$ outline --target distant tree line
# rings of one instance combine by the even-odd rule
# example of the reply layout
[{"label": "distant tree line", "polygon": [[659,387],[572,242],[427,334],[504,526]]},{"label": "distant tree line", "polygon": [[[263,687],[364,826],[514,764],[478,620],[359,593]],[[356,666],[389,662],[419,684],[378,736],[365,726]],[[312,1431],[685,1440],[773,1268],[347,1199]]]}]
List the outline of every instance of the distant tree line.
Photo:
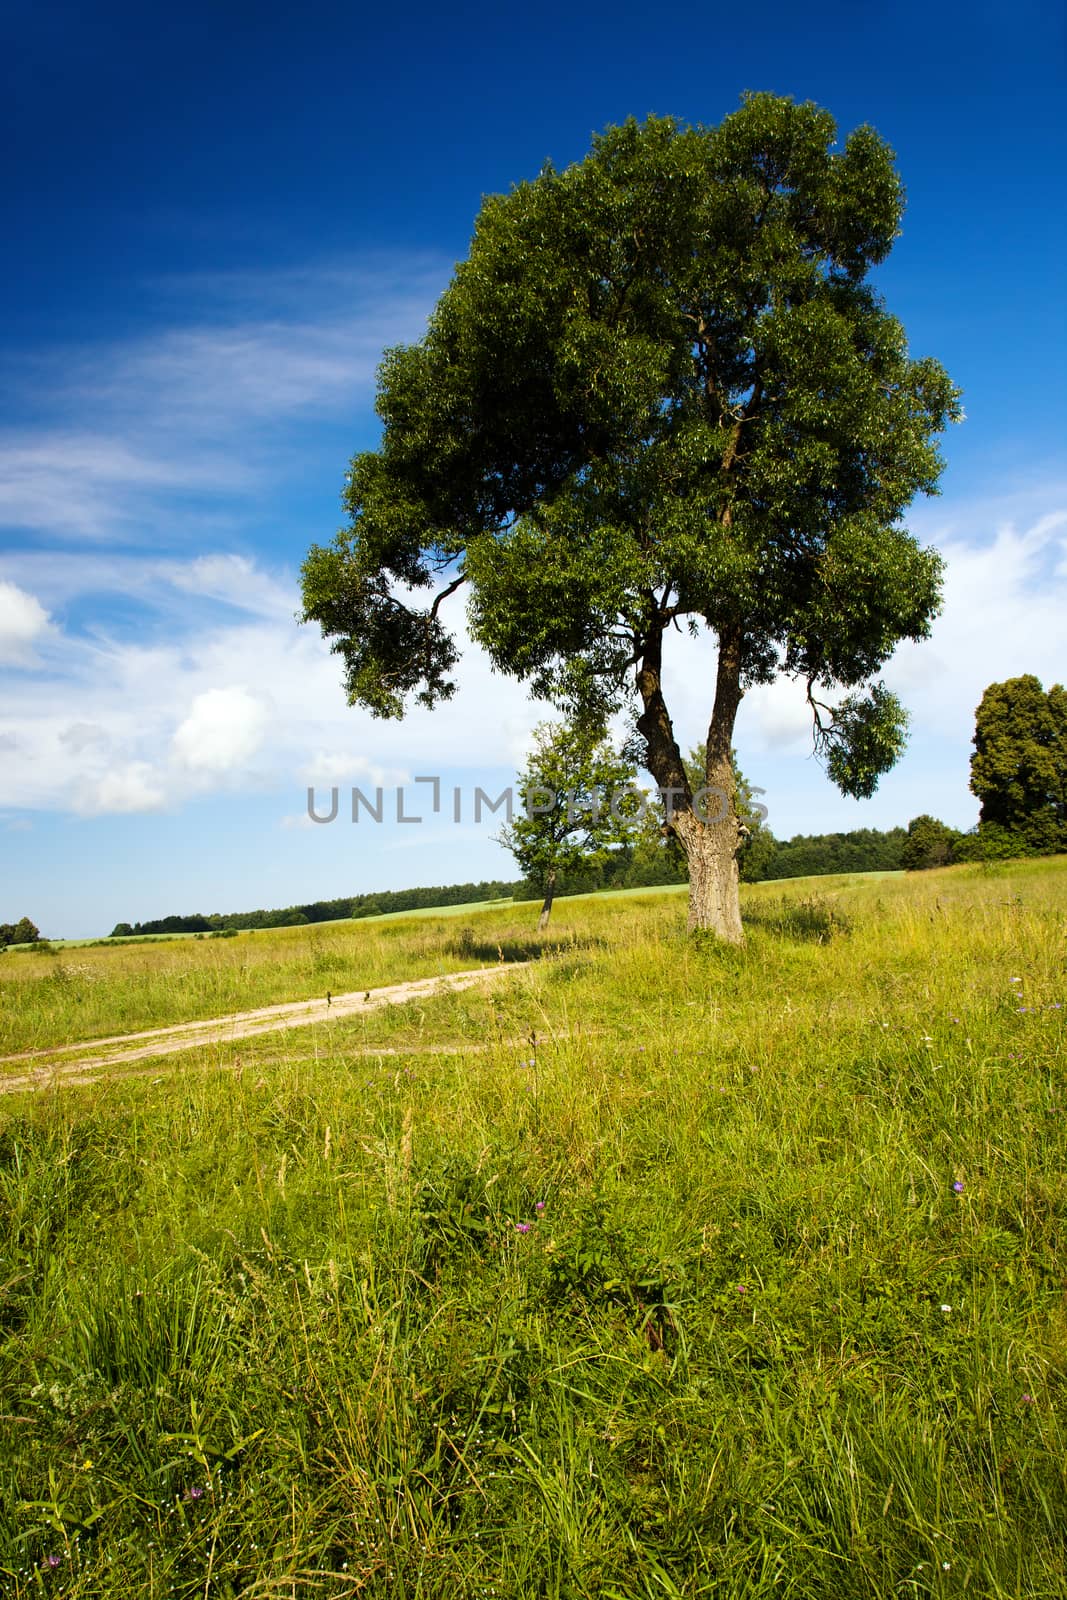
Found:
[{"label": "distant tree line", "polygon": [[[110,934],[114,938],[167,934],[204,934],[297,926],[349,918],[362,918],[394,912],[509,899],[528,901],[544,896],[543,882],[534,877],[512,882],[499,880],[368,893],[271,910],[231,913],[173,915],[143,922],[118,922]],[[742,879],[747,882],[810,875],[901,869],[906,830],[898,827],[885,833],[867,829],[844,834],[802,835],[780,842],[765,828],[757,829],[741,857]],[[686,858],[655,830],[642,833],[633,843],[619,848],[606,863],[561,872],[555,892],[559,896],[612,889],[666,886],[687,881]]]},{"label": "distant tree line", "polygon": [[[786,841],[778,841],[766,827],[751,830],[753,834],[740,853],[740,872],[743,883],[804,876],[903,870],[903,851],[908,835],[902,826],[885,832],[869,829],[819,835],[797,835]],[[688,881],[686,859],[666,842],[651,845],[641,839],[634,846],[621,849],[603,867],[562,873],[556,888],[557,896],[610,889],[664,886]],[[515,899],[536,900],[542,892],[538,881],[529,881],[517,888]]]},{"label": "distant tree line", "polygon": [[40,941],[40,934],[38,929],[27,917],[23,917],[15,924],[0,924],[0,948],[12,945],[36,943]]},{"label": "distant tree line", "polygon": [[[1023,837],[982,826],[965,834],[928,815],[921,815],[905,827],[796,835],[781,841],[764,825],[756,825],[740,856],[741,880],[748,883],[808,876],[921,869],[1030,852]],[[114,938],[156,934],[205,933],[275,928],[509,898],[525,902],[544,897],[543,877],[533,874],[522,881],[490,881],[367,893],[270,910],[206,915],[169,916],[141,923],[119,922],[111,932]],[[601,861],[561,870],[553,892],[561,896],[615,889],[667,886],[687,882],[686,859],[654,825],[640,831]]]},{"label": "distant tree line", "polygon": [[510,898],[521,885],[493,880],[448,886],[419,887],[396,891],[382,891],[308,903],[278,910],[172,916],[138,923],[118,922],[109,937],[117,938],[157,934],[224,932],[289,927],[349,918],[360,918],[401,911]]},{"label": "distant tree line", "polygon": [[[116,938],[164,934],[206,934],[307,925],[314,923],[509,898],[524,902],[544,897],[544,879],[535,873],[520,881],[491,881],[374,892],[278,909],[239,913],[175,915],[144,922],[118,922],[109,936]],[[746,883],[801,876],[903,869],[907,832],[901,826],[885,832],[869,829],[820,835],[797,835],[786,841],[777,841],[766,826],[757,825],[741,854],[741,877]],[[561,871],[554,892],[561,896],[615,889],[667,886],[688,881],[685,856],[651,823],[603,860]]]}]

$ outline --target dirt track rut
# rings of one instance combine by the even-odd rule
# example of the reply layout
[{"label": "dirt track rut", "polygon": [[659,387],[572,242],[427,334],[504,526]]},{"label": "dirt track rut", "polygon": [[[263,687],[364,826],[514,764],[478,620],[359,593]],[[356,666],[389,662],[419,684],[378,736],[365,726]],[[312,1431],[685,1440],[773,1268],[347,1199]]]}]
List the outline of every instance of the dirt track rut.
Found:
[{"label": "dirt track rut", "polygon": [[86,1074],[99,1075],[101,1069],[149,1060],[214,1044],[224,1044],[267,1033],[332,1021],[447,992],[460,991],[500,977],[524,963],[511,963],[341,994],[279,1004],[231,1015],[0,1057],[0,1069],[18,1066],[26,1069],[0,1078],[0,1093],[44,1087],[81,1078]]}]

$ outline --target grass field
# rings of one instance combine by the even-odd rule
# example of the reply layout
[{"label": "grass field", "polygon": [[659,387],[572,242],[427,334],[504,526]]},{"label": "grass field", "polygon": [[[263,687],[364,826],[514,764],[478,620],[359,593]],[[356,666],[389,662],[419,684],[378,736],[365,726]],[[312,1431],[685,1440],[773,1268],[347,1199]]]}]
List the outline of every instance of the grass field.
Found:
[{"label": "grass field", "polygon": [[156,1073],[0,1102],[0,1592],[14,1596],[345,1596],[589,1600],[752,1597],[1063,1596],[1067,1501],[1067,1149],[1064,1033],[1067,859],[878,879],[818,879],[746,890],[747,946],[740,951],[684,938],[685,898],[661,891],[560,902],[541,941],[533,905],[210,940],[0,958],[4,1042],[10,1051],[516,958],[527,962],[484,994],[474,991],[169,1059]]}]

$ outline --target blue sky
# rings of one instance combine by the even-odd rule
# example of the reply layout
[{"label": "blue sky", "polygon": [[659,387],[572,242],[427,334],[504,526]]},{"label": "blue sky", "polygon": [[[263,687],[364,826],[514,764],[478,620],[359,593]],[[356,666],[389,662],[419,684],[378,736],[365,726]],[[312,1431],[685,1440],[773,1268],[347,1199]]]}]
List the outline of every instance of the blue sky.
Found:
[{"label": "blue sky", "polygon": [[[592,132],[633,113],[715,123],[751,88],[814,99],[835,114],[841,133],[868,121],[894,146],[909,196],[903,234],[878,281],[917,353],[937,356],[963,388],[967,420],[946,439],[942,498],[917,505],[911,526],[948,555],[945,611],[929,644],[903,649],[885,674],[914,713],[910,751],[870,803],[842,801],[814,764],[797,691],[783,683],[746,701],[737,732],[744,770],[764,787],[776,834],[903,822],[924,809],[967,827],[977,814],[966,784],[974,707],[988,681],[1031,670],[1048,682],[1066,677],[1067,469],[1064,459],[1065,53],[1061,8],[1035,3],[722,8],[692,4],[374,9],[324,4],[52,5],[44,2],[4,21],[0,92],[5,205],[0,366],[0,921],[27,914],[56,937],[107,932],[117,919],[279,904],[370,889],[513,874],[491,824],[429,817],[422,827],[306,824],[305,786],[395,784],[432,771],[465,792],[509,782],[540,709],[468,652],[457,698],[438,713],[387,726],[345,706],[336,665],[313,630],[296,626],[296,572],[309,543],[333,534],[348,456],[375,443],[374,372],[383,346],[415,338],[466,246],[482,195],[584,155]],[[679,731],[695,743],[708,716],[713,649],[683,642],[669,668]]]}]

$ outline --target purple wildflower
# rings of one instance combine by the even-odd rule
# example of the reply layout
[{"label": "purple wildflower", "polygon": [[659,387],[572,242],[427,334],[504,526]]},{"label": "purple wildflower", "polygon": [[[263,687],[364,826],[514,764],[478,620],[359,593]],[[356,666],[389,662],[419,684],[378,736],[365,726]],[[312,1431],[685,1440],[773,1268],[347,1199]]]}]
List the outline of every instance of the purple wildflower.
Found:
[{"label": "purple wildflower", "polygon": [[43,1567],[49,1570],[55,1570],[62,1564],[62,1557],[58,1554],[52,1553],[47,1556],[42,1564]]},{"label": "purple wildflower", "polygon": [[205,1491],[202,1486],[193,1486],[185,1491],[184,1498],[187,1501],[195,1501],[203,1497]]},{"label": "purple wildflower", "polygon": [[1034,1404],[1033,1398],[1029,1393],[1025,1393],[1020,1397],[1023,1404]]},{"label": "purple wildflower", "polygon": [[964,1189],[964,1185],[962,1181],[958,1180],[953,1183],[953,1189],[957,1194],[962,1193]]},{"label": "purple wildflower", "polygon": [[542,1212],[545,1208],[545,1202],[542,1200],[540,1200],[535,1203],[535,1210],[538,1212]]},{"label": "purple wildflower", "polygon": [[528,1233],[531,1228],[531,1224],[527,1222],[520,1222],[515,1225],[516,1232],[523,1234]]}]

